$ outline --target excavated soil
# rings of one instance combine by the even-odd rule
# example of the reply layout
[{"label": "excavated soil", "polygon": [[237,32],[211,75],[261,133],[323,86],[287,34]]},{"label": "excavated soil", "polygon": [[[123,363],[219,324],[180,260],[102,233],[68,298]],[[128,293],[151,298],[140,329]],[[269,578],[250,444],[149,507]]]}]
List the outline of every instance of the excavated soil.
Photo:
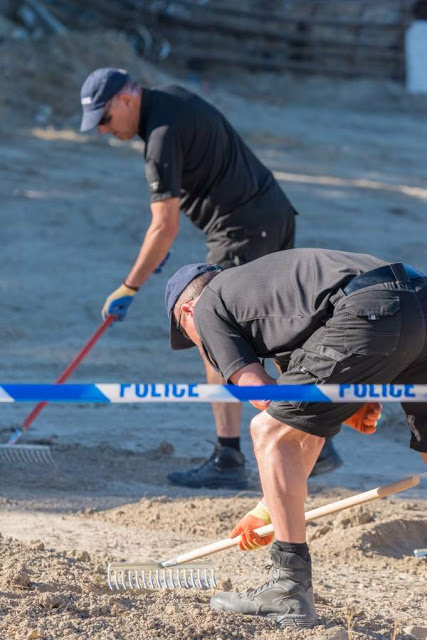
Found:
[{"label": "excavated soil", "polygon": [[[280,631],[274,622],[209,611],[210,591],[159,592],[151,591],[110,592],[106,585],[106,565],[114,560],[147,562],[164,558],[175,551],[189,549],[227,535],[231,523],[253,504],[253,498],[230,498],[154,499],[145,498],[135,503],[100,511],[89,509],[84,512],[53,516],[40,528],[35,525],[32,539],[21,541],[3,535],[0,556],[2,570],[0,579],[2,620],[0,626],[6,638],[43,638],[47,640],[92,638],[165,640],[170,638],[227,640],[257,638],[268,640],[279,638],[391,638],[394,630],[399,629],[399,639],[409,622],[421,624],[425,619],[426,563],[411,555],[413,548],[425,541],[424,503],[397,500],[378,502],[308,524],[308,536],[315,568],[314,579],[321,625],[312,631]],[[215,561],[219,590],[243,590],[259,584],[267,575],[268,554],[265,550],[250,554],[228,551],[218,556]],[[309,506],[316,506],[350,492],[329,491],[310,499]],[[15,526],[31,518],[31,513],[14,511]],[[47,529],[66,530],[53,546]],[[6,520],[13,507],[4,504]],[[346,636],[350,624],[352,636]]]}]

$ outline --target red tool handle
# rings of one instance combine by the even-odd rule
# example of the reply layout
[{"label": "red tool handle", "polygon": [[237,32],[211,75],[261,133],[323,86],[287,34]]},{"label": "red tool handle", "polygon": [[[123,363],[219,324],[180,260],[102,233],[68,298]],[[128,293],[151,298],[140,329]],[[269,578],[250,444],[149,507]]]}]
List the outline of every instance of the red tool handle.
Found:
[{"label": "red tool handle", "polygon": [[[74,372],[80,363],[86,356],[101,336],[112,323],[116,320],[116,316],[109,315],[100,326],[83,347],[81,350],[69,364],[60,376],[56,381],[56,384],[60,384],[66,381],[70,375]],[[47,403],[46,400],[37,404],[24,421],[22,426],[21,431],[27,430],[35,419],[40,413]]]}]

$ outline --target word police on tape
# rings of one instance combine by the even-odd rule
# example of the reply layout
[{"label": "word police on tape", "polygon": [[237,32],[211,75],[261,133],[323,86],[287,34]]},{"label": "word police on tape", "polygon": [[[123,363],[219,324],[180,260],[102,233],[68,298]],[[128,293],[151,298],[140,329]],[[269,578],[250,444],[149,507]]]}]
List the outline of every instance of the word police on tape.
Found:
[{"label": "word police on tape", "polygon": [[371,384],[279,385],[246,386],[175,383],[96,383],[92,384],[0,384],[0,402],[42,402],[117,403],[166,402],[240,402],[254,400],[262,400],[296,402],[314,402],[361,403],[373,400],[384,402],[427,402],[427,385],[407,384]]}]

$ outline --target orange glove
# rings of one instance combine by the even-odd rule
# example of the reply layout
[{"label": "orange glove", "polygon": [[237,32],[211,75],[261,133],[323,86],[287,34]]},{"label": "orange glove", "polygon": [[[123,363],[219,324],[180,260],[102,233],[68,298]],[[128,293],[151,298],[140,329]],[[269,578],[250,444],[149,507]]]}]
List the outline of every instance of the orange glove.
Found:
[{"label": "orange glove", "polygon": [[250,401],[250,405],[251,404],[257,409],[260,411],[263,411],[267,409],[271,401],[267,400],[257,400],[253,401]]},{"label": "orange glove", "polygon": [[273,541],[274,534],[269,535],[262,537],[255,533],[254,530],[267,524],[271,524],[271,520],[268,508],[260,501],[255,508],[247,513],[238,523],[230,533],[230,538],[234,538],[241,534],[241,539],[238,546],[243,551],[248,551],[256,549],[269,544]]},{"label": "orange glove", "polygon": [[358,409],[359,410],[343,423],[364,434],[373,434],[376,430],[377,423],[381,416],[382,404],[375,402],[368,402]]}]

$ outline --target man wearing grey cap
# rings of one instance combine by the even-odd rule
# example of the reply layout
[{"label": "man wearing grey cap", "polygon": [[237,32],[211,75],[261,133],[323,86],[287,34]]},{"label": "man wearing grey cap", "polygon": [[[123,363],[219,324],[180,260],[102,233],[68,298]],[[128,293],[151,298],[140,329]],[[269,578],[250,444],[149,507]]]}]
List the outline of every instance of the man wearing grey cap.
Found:
[{"label": "man wearing grey cap", "polygon": [[[122,321],[135,294],[167,256],[179,230],[180,209],[207,235],[208,254],[207,261],[217,263],[225,269],[249,262],[263,255],[294,247],[295,211],[271,173],[250,150],[230,124],[218,110],[198,96],[179,86],[167,86],[159,90],[144,89],[123,70],[111,68],[100,68],[91,73],[82,85],[81,100],[83,114],[81,130],[85,132],[96,127],[101,134],[108,133],[123,141],[138,136],[145,142],[145,172],[150,191],[152,219],[135,262],[121,285],[109,295],[102,310],[103,316],[116,315]],[[214,402],[213,408],[218,438],[213,455],[204,465],[185,471],[172,472],[168,477],[174,484],[195,487],[246,489],[247,475],[240,447],[240,406]],[[316,467],[319,473],[331,470],[341,463],[329,441]],[[209,383],[218,384],[223,380],[202,354]]]}]

